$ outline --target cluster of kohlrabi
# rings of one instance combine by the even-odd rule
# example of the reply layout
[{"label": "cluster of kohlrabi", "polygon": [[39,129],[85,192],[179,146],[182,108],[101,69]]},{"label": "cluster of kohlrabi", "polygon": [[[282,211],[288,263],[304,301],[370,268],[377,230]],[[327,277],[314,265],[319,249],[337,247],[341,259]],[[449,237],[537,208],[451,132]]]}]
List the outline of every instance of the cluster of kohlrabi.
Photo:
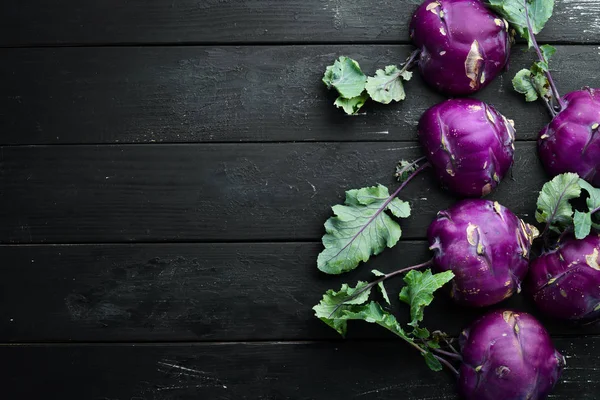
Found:
[{"label": "cluster of kohlrabi", "polygon": [[[432,259],[388,273],[373,270],[374,280],[327,291],[314,310],[317,317],[344,336],[348,320],[360,320],[380,325],[400,337],[420,353],[430,368],[437,371],[445,366],[456,374],[461,395],[467,400],[542,400],[549,394],[559,378],[566,361],[554,347],[545,329],[532,315],[512,310],[490,311],[462,332],[458,349],[446,335],[423,328],[424,310],[434,299],[434,293],[448,283],[448,294],[458,305],[481,308],[497,304],[525,288],[541,311],[560,318],[587,322],[600,318],[600,190],[591,186],[600,184],[600,134],[600,93],[588,88],[560,97],[549,71],[548,60],[555,50],[550,46],[538,46],[534,38],[552,14],[553,0],[426,0],[415,12],[410,23],[410,37],[417,48],[402,67],[388,66],[367,78],[356,61],[343,56],[327,68],[323,82],[339,93],[335,105],[354,115],[369,98],[384,104],[405,99],[403,83],[412,77],[411,69],[417,66],[425,82],[445,95],[470,95],[486,85],[506,68],[513,34],[520,34],[540,57],[530,70],[521,70],[513,81],[516,90],[526,94],[528,102],[541,97],[554,118],[539,134],[539,155],[549,174],[559,175],[543,187],[537,202],[536,219],[541,225],[540,230],[526,223],[498,202],[480,199],[491,193],[507,174],[513,163],[515,134],[514,123],[490,105],[475,99],[460,98],[447,100],[428,109],[419,120],[417,131],[424,156],[412,162],[401,161],[395,173],[401,183],[392,194],[382,185],[347,191],[344,204],[333,206],[334,216],[325,221],[324,249],[318,256],[317,267],[327,274],[342,274],[398,243],[402,232],[397,219],[410,217],[410,204],[398,197],[403,188],[421,171],[431,168],[440,185],[463,200],[438,214],[426,230]],[[402,275],[405,284],[398,297],[410,307],[410,322],[403,328],[390,310],[391,303],[384,281]],[[535,241],[543,242],[542,255],[532,257],[532,246]],[[371,299],[375,286],[379,290],[383,303]]]}]

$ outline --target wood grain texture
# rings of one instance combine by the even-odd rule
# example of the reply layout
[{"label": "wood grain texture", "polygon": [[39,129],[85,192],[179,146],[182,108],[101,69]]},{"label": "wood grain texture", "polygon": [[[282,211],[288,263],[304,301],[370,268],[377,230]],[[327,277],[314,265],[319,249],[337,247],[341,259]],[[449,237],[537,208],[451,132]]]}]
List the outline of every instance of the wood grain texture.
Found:
[{"label": "wood grain texture", "polygon": [[[333,105],[335,94],[328,92],[320,80],[325,67],[343,54],[356,58],[367,73],[373,74],[376,68],[401,62],[410,52],[411,46],[326,46],[169,47],[125,48],[1,49],[0,75],[10,78],[5,80],[5,96],[0,97],[0,144],[201,142],[282,141],[388,141],[416,139],[416,123],[424,111],[445,98],[426,87],[417,72],[407,86],[407,101],[386,106],[372,103],[365,106],[366,115],[348,117]],[[513,49],[511,69],[475,96],[493,105],[516,122],[519,139],[534,139],[539,131],[550,119],[541,102],[528,103],[512,89],[511,80],[516,70],[531,64],[534,54],[520,47]],[[554,77],[561,91],[566,92],[599,83],[600,51],[594,46],[559,46],[552,63]]]},{"label": "wood grain texture", "polygon": [[[425,241],[403,241],[352,272],[341,276],[328,276],[317,271],[316,258],[322,247],[320,243],[173,244],[131,245],[0,246],[1,269],[0,342],[96,342],[119,341],[147,342],[151,341],[312,340],[317,339],[342,340],[338,334],[314,317],[312,309],[327,289],[338,289],[341,284],[373,279],[369,271],[374,268],[387,272],[425,261],[432,256]],[[426,312],[425,323],[432,330],[442,330],[455,337],[479,315],[482,311],[456,306],[442,291]],[[496,306],[530,312],[540,319],[551,333],[557,335],[598,334],[600,326],[579,327],[542,317],[524,292]],[[361,322],[350,322],[348,338],[394,338],[380,327]],[[402,324],[408,322],[408,309],[397,300],[403,279],[397,278],[386,283],[393,305],[393,310]]]},{"label": "wood grain texture", "polygon": [[[255,42],[383,42],[408,40],[408,25],[413,12],[421,1],[406,1],[402,3],[386,0],[366,2],[359,0],[289,0],[276,2],[267,0],[106,0],[99,2],[83,2],[76,0],[63,0],[59,2],[45,2],[37,0],[5,0],[0,3],[0,46],[114,43],[195,43],[209,42],[232,43]],[[600,23],[598,17],[600,2],[596,0],[557,0],[552,19],[540,35],[540,40],[558,42],[600,42]]]},{"label": "wood grain texture", "polygon": [[[0,219],[4,222],[0,227],[0,243],[82,243],[180,241],[321,240],[325,220],[331,215],[331,206],[343,201],[345,191],[379,183],[393,187],[397,185],[393,177],[395,163],[401,159],[416,159],[421,153],[417,143],[365,143],[272,144],[73,146],[0,147]],[[547,179],[536,156],[535,142],[519,142],[515,155],[514,180],[506,179],[491,198],[500,202],[528,221],[532,221],[537,194]],[[456,199],[440,189],[428,170],[413,180],[400,197],[413,205],[412,217],[401,221],[405,238],[424,238],[426,228],[437,212],[450,206]]]},{"label": "wood grain texture", "polygon": [[[65,400],[94,399],[185,400],[208,399],[354,399],[457,400],[453,378],[446,372],[435,373],[427,370],[422,358],[398,341],[376,341],[371,342],[319,343],[262,343],[248,344],[236,343],[213,345],[131,345],[8,346],[0,348],[0,356],[5,364],[11,366],[4,371],[3,394],[10,399],[40,399],[48,393]],[[567,358],[567,368],[551,396],[553,400],[596,400],[600,389],[600,375],[595,365],[600,353],[599,338],[579,338],[575,339],[555,339],[555,345]]]}]

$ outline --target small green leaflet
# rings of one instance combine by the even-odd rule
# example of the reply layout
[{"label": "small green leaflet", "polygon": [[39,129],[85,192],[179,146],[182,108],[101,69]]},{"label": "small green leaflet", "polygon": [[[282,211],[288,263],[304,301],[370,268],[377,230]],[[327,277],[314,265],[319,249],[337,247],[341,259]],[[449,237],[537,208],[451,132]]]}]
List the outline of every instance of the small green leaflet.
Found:
[{"label": "small green leaflet", "polygon": [[356,97],[350,98],[350,99],[340,96],[335,100],[334,104],[335,106],[344,110],[346,114],[352,115],[357,114],[360,109],[364,104],[368,98],[368,96],[365,91],[364,93]]},{"label": "small green leaflet", "polygon": [[[391,305],[391,303],[386,289],[383,282],[379,282],[378,284],[378,288],[379,288],[382,295],[382,296],[388,305]],[[386,275],[382,272],[375,269],[371,271],[374,275],[378,277],[384,276]]]},{"label": "small green leaflet", "polygon": [[328,219],[325,224],[326,233],[322,239],[325,249],[318,255],[317,264],[319,270],[329,274],[338,274],[355,269],[361,261],[366,262],[373,255],[380,254],[386,247],[393,247],[401,237],[401,226],[384,211],[388,211],[397,218],[407,218],[410,214],[410,207],[408,203],[396,198],[390,199],[389,191],[384,185],[346,191],[345,205],[336,205],[332,207],[335,216]]},{"label": "small green leaflet", "polygon": [[600,228],[598,225],[593,222],[592,212],[600,207],[600,189],[594,187],[581,178],[578,182],[579,186],[589,194],[586,203],[589,211],[585,212],[575,211],[573,222],[574,226],[575,235],[577,239],[582,239],[589,235],[593,225],[596,229]]},{"label": "small green leaflet", "polygon": [[579,183],[580,187],[587,192],[589,196],[586,201],[587,206],[590,211],[597,209],[600,205],[600,189],[594,187],[586,181],[580,178]]},{"label": "small green leaflet", "polygon": [[399,295],[400,300],[410,305],[410,312],[412,321],[408,324],[416,328],[423,319],[424,315],[424,308],[432,302],[434,298],[433,293],[454,278],[454,274],[450,271],[446,271],[441,273],[432,274],[430,269],[423,272],[415,270],[411,270],[405,275],[404,280],[407,285],[403,287]]},{"label": "small green leaflet", "polygon": [[402,80],[409,81],[413,73],[391,65],[377,71],[374,77],[367,77],[362,71],[358,63],[349,57],[341,56],[331,65],[327,67],[322,80],[329,89],[335,88],[340,95],[334,102],[335,107],[342,108],[348,115],[356,115],[365,102],[370,98],[377,102],[388,104],[392,101],[402,101],[405,97]]},{"label": "small green leaflet", "polygon": [[322,80],[327,86],[329,88],[334,87],[343,98],[350,99],[361,95],[364,89],[367,78],[363,73],[358,63],[354,60],[345,56],[341,56],[332,66],[328,66]]},{"label": "small green leaflet", "polygon": [[[360,280],[354,288],[344,283],[338,292],[331,289],[324,294],[320,303],[313,307],[316,316],[343,336],[345,336],[347,327],[346,319],[340,318],[343,310],[350,306],[364,304],[368,299],[372,289],[363,289],[369,284]],[[356,293],[363,290],[365,290],[357,296]],[[357,297],[352,298],[353,295]]]},{"label": "small green leaflet", "polygon": [[526,69],[521,69],[515,76],[512,81],[514,89],[519,93],[524,94],[527,102],[531,102],[538,99],[538,93],[533,83],[532,78],[532,74],[530,70]]},{"label": "small green leaflet", "polygon": [[377,69],[375,77],[368,77],[365,88],[370,97],[375,101],[385,104],[388,104],[392,101],[399,101],[404,100],[406,96],[402,82],[402,78],[406,81],[410,80],[412,76],[412,72],[399,70],[395,65],[385,67],[385,70]]},{"label": "small green leaflet", "polygon": [[527,102],[529,102],[537,100],[539,96],[549,100],[551,99],[551,91],[550,84],[544,72],[548,70],[547,62],[537,62],[532,65],[531,70],[524,69],[520,70],[515,76],[512,81],[514,89],[519,93],[524,94]]},{"label": "small green leaflet", "polygon": [[591,231],[592,224],[591,215],[590,213],[581,212],[576,210],[574,214],[573,220],[575,237],[578,239],[582,239],[589,235]]},{"label": "small green leaflet", "polygon": [[542,53],[544,60],[548,63],[553,55],[556,53],[556,48],[550,45],[546,44],[539,47]]},{"label": "small green leaflet", "polygon": [[410,174],[417,170],[418,165],[413,162],[413,163],[409,162],[405,160],[400,160],[402,161],[399,161],[396,167],[396,171],[394,175],[396,177],[398,181],[402,182],[406,180]]},{"label": "small green leaflet", "polygon": [[535,35],[541,31],[553,12],[554,0],[487,0],[493,10],[507,20],[520,36],[527,40],[531,48],[532,42],[528,30],[525,7],[527,7],[532,30]]},{"label": "small green leaflet", "polygon": [[581,192],[581,188],[579,184],[579,176],[574,173],[564,173],[555,177],[550,181],[544,184],[537,200],[536,220],[541,223],[547,223],[550,229],[560,234],[561,229],[573,223],[573,209],[569,201],[580,196]]},{"label": "small green leaflet", "polygon": [[376,301],[372,301],[367,304],[360,306],[350,306],[350,308],[344,309],[341,312],[341,318],[348,320],[362,320],[371,323],[377,324],[387,329],[398,336],[407,341],[413,343],[413,340],[405,332],[392,314],[382,309],[382,308]]},{"label": "small green leaflet", "polygon": [[412,342],[411,340],[401,327],[394,316],[381,308],[377,302],[373,301],[366,304],[371,290],[366,291],[350,301],[344,303],[344,299],[352,296],[352,294],[366,286],[366,282],[360,282],[354,289],[345,284],[342,287],[339,292],[328,290],[319,304],[313,307],[316,316],[343,336],[345,336],[347,331],[347,320],[362,320],[371,323],[375,323],[391,331],[405,340]]},{"label": "small green leaflet", "polygon": [[427,365],[430,369],[436,372],[437,372],[441,371],[443,367],[439,360],[435,358],[435,357],[432,353],[428,351],[429,352],[423,353],[423,358],[424,356]]}]

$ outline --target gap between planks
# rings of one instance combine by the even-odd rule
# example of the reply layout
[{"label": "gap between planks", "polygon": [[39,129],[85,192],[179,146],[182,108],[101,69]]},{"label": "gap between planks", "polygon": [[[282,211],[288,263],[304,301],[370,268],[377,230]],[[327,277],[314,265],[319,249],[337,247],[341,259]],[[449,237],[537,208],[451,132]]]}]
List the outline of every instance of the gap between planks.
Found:
[{"label": "gap between planks", "polygon": [[[130,47],[140,48],[147,47],[199,47],[210,46],[229,47],[252,46],[260,46],[264,47],[273,46],[336,46],[359,45],[378,46],[403,45],[412,45],[412,42],[407,40],[388,40],[384,41],[372,40],[349,40],[347,41],[242,41],[235,42],[201,41],[164,42],[154,43],[132,42],[96,43],[39,43],[8,45],[0,45],[0,49],[45,49],[68,48],[97,48]],[[600,42],[592,41],[539,41],[540,45],[546,44],[556,46],[599,46]],[[524,40],[520,39],[515,44],[524,44]]]}]

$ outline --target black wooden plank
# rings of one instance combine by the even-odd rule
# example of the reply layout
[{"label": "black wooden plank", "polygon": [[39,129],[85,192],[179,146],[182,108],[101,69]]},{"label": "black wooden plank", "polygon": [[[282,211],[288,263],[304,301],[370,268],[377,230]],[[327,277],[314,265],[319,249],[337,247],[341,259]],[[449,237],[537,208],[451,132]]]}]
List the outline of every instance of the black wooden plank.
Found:
[{"label": "black wooden plank", "polygon": [[[416,123],[423,111],[444,98],[424,85],[418,74],[407,85],[408,100],[399,104],[365,106],[366,115],[347,117],[332,105],[335,98],[320,81],[325,67],[342,53],[359,59],[365,71],[372,74],[376,68],[402,61],[410,51],[410,46],[326,46],[170,47],[129,48],[1,49],[0,74],[6,77],[4,95],[0,99],[0,144],[83,143],[294,141],[373,141],[414,140]],[[527,103],[512,90],[510,81],[516,70],[530,64],[534,53],[523,53],[520,47],[513,50],[512,70],[476,95],[516,121],[519,139],[533,139],[549,118],[542,103]],[[553,60],[554,75],[560,89],[565,92],[597,84],[600,55],[596,46],[560,46]]]},{"label": "black wooden plank", "polygon": [[[74,0],[63,0],[59,2],[48,2],[37,0],[5,0],[0,3],[0,46],[52,44],[135,43],[262,42],[375,42],[408,40],[408,23],[419,1],[407,1],[397,2],[386,0],[366,2],[358,0],[289,0],[276,2],[265,0],[144,0],[85,2]],[[561,42],[600,42],[600,24],[597,17],[600,7],[598,0],[557,0],[553,17],[539,39]]]},{"label": "black wooden plank", "polygon": [[[388,272],[427,260],[431,256],[425,241],[403,241],[395,247],[386,251],[352,273],[337,277],[326,276],[316,270],[316,257],[321,248],[320,243],[171,244],[131,245],[0,246],[1,271],[0,290],[0,342],[129,341],[196,341],[341,339],[335,332],[313,316],[312,306],[316,304],[327,289],[340,287],[341,283],[372,279],[369,272],[373,268]],[[426,323],[431,330],[442,330],[455,336],[480,314],[480,310],[462,308],[449,301],[443,292],[426,311]],[[600,326],[576,327],[541,317],[524,293],[497,306],[527,311],[539,316],[552,334],[566,335],[600,333]],[[349,338],[389,338],[393,336],[379,327],[360,322],[350,323]],[[403,282],[399,278],[386,284],[393,302],[394,311],[402,323],[407,323],[408,309],[396,299]]]},{"label": "black wooden plank", "polygon": [[[140,345],[36,346],[8,346],[0,348],[0,355],[6,367],[3,374],[3,395],[11,399],[45,399],[50,392],[54,397],[66,400],[93,399],[149,399],[172,400],[220,399],[395,399],[418,400],[457,400],[452,376],[447,372],[435,373],[427,370],[422,358],[398,341],[350,342],[344,343],[240,343],[205,345],[173,345],[151,346]],[[555,346],[567,356],[568,366],[550,398],[563,400],[596,400],[600,389],[600,374],[595,366],[600,353],[599,338],[577,338],[573,339],[555,339]]]},{"label": "black wooden plank", "polygon": [[[415,159],[422,153],[415,142],[387,143],[355,143],[211,145],[25,146],[0,148],[0,221],[0,243],[86,243],[168,241],[319,240],[323,233],[323,223],[331,214],[330,207],[343,200],[345,190],[381,183],[393,187],[397,185],[392,176],[398,159]],[[519,142],[515,157],[514,182],[507,178],[493,197],[519,215],[531,220],[538,192],[546,179],[536,155],[535,142]],[[454,202],[454,198],[440,189],[428,171],[413,181],[401,197],[413,203],[413,216],[402,223],[405,238],[423,238],[427,226],[439,210],[446,208]]]}]

